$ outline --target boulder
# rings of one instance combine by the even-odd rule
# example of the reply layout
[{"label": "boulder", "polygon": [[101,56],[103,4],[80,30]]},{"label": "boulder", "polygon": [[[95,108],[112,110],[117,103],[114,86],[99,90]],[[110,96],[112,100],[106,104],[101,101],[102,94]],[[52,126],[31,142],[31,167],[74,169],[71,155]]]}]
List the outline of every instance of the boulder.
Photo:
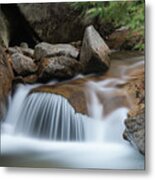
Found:
[{"label": "boulder", "polygon": [[40,64],[38,72],[39,76],[39,80],[43,82],[45,82],[51,80],[55,78],[62,79],[67,79],[72,77],[79,73],[81,71],[81,67],[80,63],[76,60],[72,58],[64,56],[55,56],[57,57],[46,58],[42,59],[41,63]]},{"label": "boulder", "polygon": [[125,120],[125,124],[126,128],[123,135],[124,138],[132,143],[132,145],[133,145],[141,152],[139,153],[145,154],[145,118],[144,111],[143,113],[138,115],[134,117],[130,117]]},{"label": "boulder", "polygon": [[72,58],[76,58],[74,59],[78,58],[79,52],[80,51],[73,46],[69,44],[55,44],[55,45],[44,42],[40,43],[35,46],[35,53],[34,51],[35,60],[38,61],[45,57],[63,56],[71,57]]},{"label": "boulder", "polygon": [[[79,10],[75,10],[71,5],[70,7],[70,3],[66,3],[62,2],[63,3],[26,3],[28,4],[20,3],[16,5],[19,9],[21,13],[25,18],[31,28],[37,35],[41,40],[42,41],[44,41],[52,43],[59,43],[64,42],[68,43],[68,42],[80,40],[82,38],[84,30],[84,26],[80,14],[81,13]],[[10,10],[11,12],[11,8],[10,6]]]},{"label": "boulder", "polygon": [[84,35],[82,46],[80,54],[80,61],[84,68],[84,73],[90,73],[99,72],[103,73],[104,72],[109,68],[110,64],[110,60],[109,56],[110,50],[102,38],[92,25],[86,28]]},{"label": "boulder", "polygon": [[[82,39],[85,28],[90,24],[93,24],[97,30],[101,33],[104,38],[114,29],[112,23],[105,24],[98,19],[94,18],[89,18],[83,14],[82,8],[76,8],[73,2],[69,3],[69,2],[58,2],[54,3],[22,3],[14,4],[16,3],[8,4],[1,4],[1,10],[5,15],[9,25],[7,29],[10,31],[7,36],[1,36],[3,38],[5,37],[5,41],[11,45],[11,46],[18,45],[23,41],[28,43],[30,47],[34,47],[37,43],[43,41],[51,43],[66,43],[78,41]],[[7,31],[2,31],[5,32]]]},{"label": "boulder", "polygon": [[1,121],[4,117],[7,110],[7,108],[8,96],[12,88],[12,84],[13,74],[11,67],[11,64],[10,66],[9,61],[6,55],[1,47],[0,48],[0,119]]},{"label": "boulder", "polygon": [[140,44],[144,42],[144,38],[142,34],[139,32],[135,31],[134,32],[132,28],[132,30],[127,27],[122,27],[118,29],[117,29],[112,33],[109,35],[107,41],[106,41],[108,45],[111,49],[120,50],[133,50],[134,48],[138,44]]},{"label": "boulder", "polygon": [[36,72],[37,70],[37,66],[33,61],[32,59],[22,54],[18,53],[14,53],[12,56],[12,65],[14,70],[17,75],[21,75],[24,76],[32,74]]}]

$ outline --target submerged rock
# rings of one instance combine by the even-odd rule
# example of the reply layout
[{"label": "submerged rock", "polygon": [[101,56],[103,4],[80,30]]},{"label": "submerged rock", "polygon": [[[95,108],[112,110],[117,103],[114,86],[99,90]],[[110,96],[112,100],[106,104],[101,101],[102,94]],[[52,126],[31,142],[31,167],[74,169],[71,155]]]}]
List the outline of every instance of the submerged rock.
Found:
[{"label": "submerged rock", "polygon": [[33,61],[32,59],[24,55],[19,53],[16,53],[12,55],[12,63],[14,71],[19,75],[25,76],[28,75],[35,73],[37,70],[37,66]]},{"label": "submerged rock", "polygon": [[9,64],[9,60],[1,47],[0,48],[0,120],[4,118],[7,108],[7,104],[8,96],[12,88],[12,84],[13,74],[10,63]]},{"label": "submerged rock", "polygon": [[66,79],[70,78],[74,76],[75,76],[79,71],[80,73],[81,67],[80,63],[76,60],[72,58],[64,56],[55,56],[57,57],[46,58],[42,59],[42,60],[40,64],[38,72],[39,76],[39,79],[43,82],[45,82],[51,80],[55,78],[62,79]]},{"label": "submerged rock", "polygon": [[71,57],[72,58],[76,58],[74,59],[78,58],[79,52],[80,51],[73,46],[69,44],[55,44],[55,45],[44,42],[40,43],[35,46],[35,53],[34,51],[35,60],[38,61],[45,57],[63,56]]},{"label": "submerged rock", "polygon": [[110,50],[102,38],[93,26],[88,26],[85,31],[82,45],[80,55],[80,61],[84,68],[84,71],[85,73],[104,72],[109,68],[110,64],[110,60],[109,56]]}]

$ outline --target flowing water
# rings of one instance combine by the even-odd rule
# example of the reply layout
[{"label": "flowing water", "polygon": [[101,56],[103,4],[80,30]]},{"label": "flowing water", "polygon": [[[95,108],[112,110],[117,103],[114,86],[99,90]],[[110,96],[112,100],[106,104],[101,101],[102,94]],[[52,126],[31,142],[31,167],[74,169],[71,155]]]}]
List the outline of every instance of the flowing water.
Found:
[{"label": "flowing water", "polygon": [[[6,118],[5,123],[2,124],[1,143],[1,154],[2,152],[1,164],[5,166],[18,166],[41,167],[52,167],[75,168],[85,168],[108,169],[144,169],[144,157],[126,141],[121,138],[125,127],[124,124],[124,120],[127,116],[128,110],[127,106],[116,107],[108,114],[105,113],[106,105],[99,100],[98,92],[102,93],[108,105],[113,103],[110,99],[111,95],[115,93],[125,93],[117,87],[126,82],[128,78],[125,73],[132,68],[137,67],[136,63],[134,67],[130,66],[127,70],[123,69],[123,77],[122,75],[118,78],[109,78],[105,80],[97,81],[88,81],[85,85],[87,102],[89,117],[85,115],[76,112],[70,104],[67,99],[59,95],[47,93],[35,93],[28,95],[30,91],[35,86],[24,85],[20,85],[10,103],[8,112]],[[128,98],[127,94],[125,94],[130,106],[132,103]]]}]

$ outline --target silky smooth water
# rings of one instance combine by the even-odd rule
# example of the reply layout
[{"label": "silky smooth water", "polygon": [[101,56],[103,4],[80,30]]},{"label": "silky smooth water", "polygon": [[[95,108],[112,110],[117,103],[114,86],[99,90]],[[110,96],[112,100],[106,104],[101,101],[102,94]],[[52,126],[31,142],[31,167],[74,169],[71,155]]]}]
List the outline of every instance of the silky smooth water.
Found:
[{"label": "silky smooth water", "polygon": [[[20,85],[10,105],[6,122],[2,126],[1,144],[2,162],[3,165],[15,166],[50,167],[81,168],[130,169],[144,169],[144,157],[137,151],[133,149],[129,143],[122,139],[122,134],[125,128],[123,122],[127,114],[128,109],[124,107],[116,109],[107,116],[103,116],[104,109],[98,100],[94,89],[89,87],[92,100],[90,103],[89,110],[91,113],[91,117],[88,117],[75,112],[75,111],[65,98],[57,95],[45,93],[38,93],[27,96],[28,93],[32,87]],[[89,83],[86,86],[92,86],[92,82]],[[101,87],[104,83],[100,83]]]},{"label": "silky smooth water", "polygon": [[66,98],[58,95],[46,93],[35,93],[28,95],[30,91],[34,86],[20,85],[10,103],[8,112],[5,121],[2,125],[1,142],[1,165],[6,166],[17,166],[40,167],[79,168],[112,169],[144,169],[144,157],[127,142],[123,139],[122,135],[125,128],[124,124],[124,120],[127,116],[128,110],[127,106],[116,107],[108,114],[104,111],[107,105],[99,99],[98,92],[101,93],[108,104],[114,103],[110,97],[115,93],[125,94],[125,96],[129,104],[132,105],[128,96],[124,91],[118,88],[118,86],[126,82],[128,78],[126,72],[128,72],[130,68],[135,68],[138,64],[132,67],[130,66],[123,71],[123,76],[119,78],[110,78],[98,82],[92,81],[87,82],[85,86],[86,90],[86,97],[89,117],[76,112],[75,111]]}]

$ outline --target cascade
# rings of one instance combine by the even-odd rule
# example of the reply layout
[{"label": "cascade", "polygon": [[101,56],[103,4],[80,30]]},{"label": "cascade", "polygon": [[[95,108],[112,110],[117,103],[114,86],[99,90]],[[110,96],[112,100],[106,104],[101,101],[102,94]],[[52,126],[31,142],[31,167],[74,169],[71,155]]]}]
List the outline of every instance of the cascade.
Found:
[{"label": "cascade", "polygon": [[[56,167],[79,168],[105,168],[109,169],[113,168],[118,169],[144,169],[144,157],[127,142],[123,139],[122,135],[125,127],[124,124],[124,120],[127,116],[128,108],[122,104],[121,106],[114,106],[112,110],[107,115],[106,110],[107,105],[111,106],[114,103],[111,97],[114,93],[122,94],[126,97],[129,104],[132,105],[132,103],[125,93],[117,86],[126,82],[128,78],[107,78],[109,79],[98,81],[88,81],[85,86],[86,90],[86,99],[89,116],[76,112],[67,99],[59,95],[47,93],[35,93],[29,94],[32,88],[39,85],[20,85],[17,89],[13,97],[10,102],[8,112],[5,120],[2,124],[1,139],[1,149],[3,166],[4,165],[12,164],[18,166],[27,166],[42,167],[42,163],[44,163],[44,167]],[[105,101],[101,102],[98,92],[104,96]]]}]

